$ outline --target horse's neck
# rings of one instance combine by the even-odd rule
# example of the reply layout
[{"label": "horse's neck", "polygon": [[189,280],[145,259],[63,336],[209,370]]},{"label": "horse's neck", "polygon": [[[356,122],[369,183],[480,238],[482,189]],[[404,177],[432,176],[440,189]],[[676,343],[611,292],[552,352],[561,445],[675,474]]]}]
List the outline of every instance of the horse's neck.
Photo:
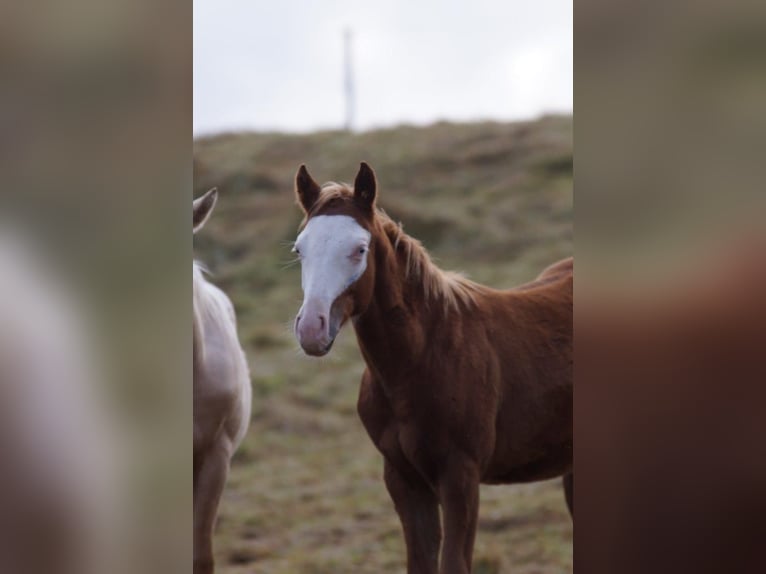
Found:
[{"label": "horse's neck", "polygon": [[406,263],[395,252],[393,246],[387,244],[377,253],[375,285],[371,302],[367,310],[354,320],[355,329],[362,353],[368,365],[374,373],[385,378],[395,378],[397,371],[411,369],[411,363],[422,355],[427,327],[424,320],[426,309],[426,294],[420,283],[407,278]]}]

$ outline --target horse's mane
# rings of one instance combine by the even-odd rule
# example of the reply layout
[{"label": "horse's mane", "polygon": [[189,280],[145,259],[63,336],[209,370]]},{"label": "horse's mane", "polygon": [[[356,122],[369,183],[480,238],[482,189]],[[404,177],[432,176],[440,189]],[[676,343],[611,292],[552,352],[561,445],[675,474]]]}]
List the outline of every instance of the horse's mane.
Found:
[{"label": "horse's mane", "polygon": [[[381,209],[377,207],[375,219],[389,240],[396,254],[402,256],[404,260],[405,278],[418,282],[422,285],[427,301],[431,303],[442,304],[445,311],[452,309],[457,310],[462,305],[467,307],[474,306],[476,295],[485,287],[468,279],[460,273],[442,270],[434,263],[426,249],[421,242],[405,233],[402,224],[396,222]],[[332,201],[338,199],[346,199],[352,196],[353,188],[347,184],[330,182],[323,185],[321,194],[312,210],[319,210]]]},{"label": "horse's mane", "polygon": [[447,271],[441,269],[434,263],[429,254],[420,241],[406,234],[401,224],[394,221],[383,211],[378,209],[376,216],[397,254],[403,254],[405,261],[405,277],[422,284],[427,300],[443,304],[445,311],[451,309],[459,309],[460,305],[469,307],[475,304],[475,296],[483,287],[467,278],[459,272]]},{"label": "horse's mane", "polygon": [[200,364],[201,365],[204,359],[204,336],[202,314],[202,310],[204,306],[201,301],[202,297],[202,285],[206,282],[203,273],[205,268],[197,262],[193,260],[193,357],[193,361],[195,372]]}]

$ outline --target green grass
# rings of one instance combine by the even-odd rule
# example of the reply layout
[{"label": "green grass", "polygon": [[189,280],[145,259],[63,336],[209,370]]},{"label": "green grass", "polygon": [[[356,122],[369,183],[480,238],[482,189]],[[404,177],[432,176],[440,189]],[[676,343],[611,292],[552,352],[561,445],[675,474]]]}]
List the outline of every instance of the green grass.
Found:
[{"label": "green grass", "polygon": [[[351,330],[342,332],[330,356],[318,361],[300,354],[290,328],[301,299],[300,274],[288,247],[302,217],[293,200],[293,177],[300,163],[306,163],[316,180],[352,181],[361,159],[375,167],[379,182],[378,204],[427,246],[442,267],[464,271],[475,280],[505,288],[532,279],[546,264],[572,253],[572,120],[568,117],[546,117],[526,123],[438,124],[424,128],[404,127],[357,134],[326,132],[304,135],[264,134],[231,134],[195,141],[195,196],[216,185],[220,191],[219,205],[205,230],[195,240],[195,255],[213,271],[213,280],[229,294],[237,309],[241,339],[249,358],[254,388],[253,416],[250,431],[234,460],[215,539],[218,571],[224,574],[267,573],[292,574],[404,572],[404,548],[397,517],[382,483],[382,462],[354,411],[359,381],[364,368]],[[572,529],[558,481],[519,486],[483,487],[475,560],[476,574],[568,572],[572,570]]]}]

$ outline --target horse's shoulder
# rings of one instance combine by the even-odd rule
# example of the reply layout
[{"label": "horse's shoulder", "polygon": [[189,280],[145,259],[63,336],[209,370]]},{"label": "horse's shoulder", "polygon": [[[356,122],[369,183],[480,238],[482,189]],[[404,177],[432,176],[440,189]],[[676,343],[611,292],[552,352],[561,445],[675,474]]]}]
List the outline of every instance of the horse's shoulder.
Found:
[{"label": "horse's shoulder", "polygon": [[366,369],[362,377],[358,400],[358,407],[361,409],[373,409],[377,410],[389,406],[385,393],[380,383],[373,376],[369,369]]}]

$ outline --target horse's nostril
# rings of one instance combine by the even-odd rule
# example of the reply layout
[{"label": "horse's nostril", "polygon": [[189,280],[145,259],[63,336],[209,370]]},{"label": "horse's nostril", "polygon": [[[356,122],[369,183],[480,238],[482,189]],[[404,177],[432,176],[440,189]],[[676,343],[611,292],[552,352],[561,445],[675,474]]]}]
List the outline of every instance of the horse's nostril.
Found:
[{"label": "horse's nostril", "polygon": [[320,323],[320,328],[323,330],[325,328],[325,324],[326,320],[324,315],[320,315],[319,317]]}]

